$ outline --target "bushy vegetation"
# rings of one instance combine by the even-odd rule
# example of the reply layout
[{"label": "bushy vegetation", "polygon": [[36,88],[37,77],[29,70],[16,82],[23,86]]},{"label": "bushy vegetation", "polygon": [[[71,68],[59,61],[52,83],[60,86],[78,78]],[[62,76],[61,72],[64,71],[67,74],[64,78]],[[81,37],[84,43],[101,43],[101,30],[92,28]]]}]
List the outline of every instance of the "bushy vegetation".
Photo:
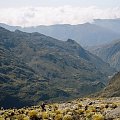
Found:
[{"label": "bushy vegetation", "polygon": [[120,107],[120,100],[115,102],[116,101],[112,102],[106,99],[98,98],[100,99],[93,99],[85,98],[83,99],[79,99],[72,101],[71,101],[64,103],[59,104],[57,103],[50,104],[46,104],[44,110],[40,105],[38,106],[26,107],[19,109],[5,109],[4,111],[3,107],[0,111],[0,120],[119,120],[120,118],[120,113],[119,116],[114,115],[113,117],[107,116],[107,111],[109,111],[109,112],[116,109]]}]

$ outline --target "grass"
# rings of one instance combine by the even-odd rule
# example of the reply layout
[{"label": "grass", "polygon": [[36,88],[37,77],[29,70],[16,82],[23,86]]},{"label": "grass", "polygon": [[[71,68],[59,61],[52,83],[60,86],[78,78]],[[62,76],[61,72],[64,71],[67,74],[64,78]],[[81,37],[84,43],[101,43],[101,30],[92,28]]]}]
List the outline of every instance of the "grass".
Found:
[{"label": "grass", "polygon": [[115,101],[110,101],[104,98],[100,99],[102,98],[93,99],[87,98],[82,98],[84,99],[79,99],[71,101],[66,102],[64,103],[60,103],[46,104],[45,106],[45,110],[42,109],[41,105],[36,106],[26,107],[19,109],[3,109],[3,107],[0,111],[0,120],[120,120],[120,116],[115,116],[111,118],[110,116],[107,116],[107,114],[105,114],[108,110],[110,111],[114,110],[119,107],[120,107],[120,99]]}]

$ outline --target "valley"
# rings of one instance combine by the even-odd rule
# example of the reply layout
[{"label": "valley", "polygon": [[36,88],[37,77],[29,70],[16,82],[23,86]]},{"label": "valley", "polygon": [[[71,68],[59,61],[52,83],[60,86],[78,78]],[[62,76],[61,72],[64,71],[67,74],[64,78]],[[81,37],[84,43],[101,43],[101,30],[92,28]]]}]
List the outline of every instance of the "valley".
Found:
[{"label": "valley", "polygon": [[[37,33],[27,33],[19,31],[12,32],[7,30],[3,28],[0,28],[0,36],[1,58],[1,65],[0,69],[1,79],[1,96],[0,102],[2,106],[6,108],[11,107],[20,107],[24,106],[24,101],[28,105],[33,105],[45,100],[50,101],[57,101],[70,99],[78,97],[82,97],[98,91],[104,88],[109,76],[115,72],[115,69],[111,68],[109,64],[104,62],[103,60],[83,49],[78,43],[73,40],[69,39],[66,41],[62,41]],[[8,105],[6,103],[6,99],[8,103],[9,102],[14,101],[14,104]],[[20,103],[16,102],[20,99]]]},{"label": "valley", "polygon": [[[21,29],[18,25],[15,30],[15,26],[10,26],[9,30],[2,27],[0,27],[0,97],[0,108],[1,106],[0,115],[0,120],[42,120],[46,119],[57,120],[120,120],[120,114],[120,75],[119,70],[120,72],[120,40],[112,40],[111,35],[108,43],[103,43],[98,46],[99,42],[94,44],[92,42],[94,41],[85,42],[91,46],[83,47],[85,44],[81,46],[81,42],[76,39],[72,39],[69,35],[64,38],[62,33],[60,34],[61,38],[53,36],[50,34],[46,35],[37,32],[32,29],[34,32],[31,31],[27,28]],[[79,32],[83,29],[91,29],[91,24],[85,23],[87,24],[72,26],[71,27],[80,27]],[[94,23],[97,27],[101,25],[101,29],[105,27],[103,23],[95,22]],[[42,111],[41,105],[44,101],[46,104],[46,111]],[[70,29],[70,25],[64,25],[64,29],[68,28]],[[97,34],[99,33],[96,27],[95,31],[98,38],[101,39]],[[63,25],[58,25],[59,27],[63,29]],[[120,34],[114,31],[115,35]],[[57,26],[48,26],[53,28]],[[91,33],[89,38],[93,39],[92,38]],[[101,31],[103,32],[108,36],[105,31]],[[82,35],[89,37],[88,33],[87,35]],[[88,39],[85,39],[81,38],[84,41]],[[68,33],[70,34],[72,33],[67,31]],[[94,30],[94,26],[92,29]],[[59,34],[55,33],[57,35]]]}]

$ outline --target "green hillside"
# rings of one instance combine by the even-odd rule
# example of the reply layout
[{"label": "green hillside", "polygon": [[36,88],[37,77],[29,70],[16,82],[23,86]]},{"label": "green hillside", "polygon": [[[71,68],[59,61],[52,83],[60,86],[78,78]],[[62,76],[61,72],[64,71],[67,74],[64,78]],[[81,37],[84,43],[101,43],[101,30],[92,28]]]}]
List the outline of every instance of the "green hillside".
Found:
[{"label": "green hillside", "polygon": [[103,91],[99,93],[99,96],[104,97],[120,97],[120,72],[116,74],[110,81],[107,87],[105,87]]},{"label": "green hillside", "polygon": [[69,39],[65,42],[37,33],[27,33],[16,30],[15,32],[11,32],[3,28],[0,28],[0,97],[0,106],[9,107],[19,107],[29,105],[33,105],[45,100],[48,101],[54,101],[70,99],[78,97],[82,97],[90,94],[100,90],[105,87],[104,83],[106,83],[109,75],[114,73],[114,69],[110,68],[109,64],[105,63],[99,58],[85,50],[77,43],[73,40]]}]

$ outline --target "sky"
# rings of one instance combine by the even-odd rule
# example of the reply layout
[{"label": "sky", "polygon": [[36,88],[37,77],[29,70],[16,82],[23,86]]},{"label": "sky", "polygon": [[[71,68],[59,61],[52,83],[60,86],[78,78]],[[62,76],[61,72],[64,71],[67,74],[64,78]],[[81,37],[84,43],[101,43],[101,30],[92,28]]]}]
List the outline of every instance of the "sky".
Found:
[{"label": "sky", "polygon": [[40,6],[50,6],[54,7],[53,6],[55,7],[68,5],[75,6],[87,7],[90,6],[95,6],[103,8],[112,8],[117,6],[120,5],[120,0],[1,0],[0,3],[0,7],[6,8],[9,7],[16,7],[35,6],[33,7]]},{"label": "sky", "polygon": [[0,23],[5,23],[11,25],[17,25],[25,27],[26,26],[48,25],[57,24],[81,24],[87,22],[92,22],[94,18],[95,19],[111,19],[120,18],[120,0],[0,0]]}]

